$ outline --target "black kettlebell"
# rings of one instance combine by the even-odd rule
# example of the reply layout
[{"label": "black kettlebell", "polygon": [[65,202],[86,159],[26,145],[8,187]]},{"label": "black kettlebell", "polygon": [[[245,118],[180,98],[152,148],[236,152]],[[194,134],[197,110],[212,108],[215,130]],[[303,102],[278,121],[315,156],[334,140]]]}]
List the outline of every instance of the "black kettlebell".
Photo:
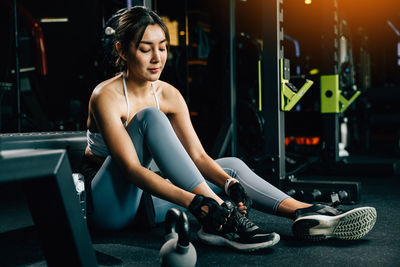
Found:
[{"label": "black kettlebell", "polygon": [[197,259],[197,255],[196,251],[194,247],[189,241],[189,224],[188,219],[186,213],[176,208],[171,208],[167,213],[165,223],[166,233],[165,237],[166,241],[160,250],[160,256],[161,266],[166,267],[178,267],[182,266],[186,267],[195,266]]}]

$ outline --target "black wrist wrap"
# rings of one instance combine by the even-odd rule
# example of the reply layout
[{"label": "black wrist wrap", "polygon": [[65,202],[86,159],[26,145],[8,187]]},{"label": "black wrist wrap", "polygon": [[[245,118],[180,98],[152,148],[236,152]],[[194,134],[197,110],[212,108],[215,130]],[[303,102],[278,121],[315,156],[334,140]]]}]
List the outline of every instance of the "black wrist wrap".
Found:
[{"label": "black wrist wrap", "polygon": [[247,208],[247,212],[249,212],[252,205],[252,201],[251,200],[247,195],[244,188],[243,187],[240,183],[235,183],[230,186],[229,185],[228,192],[229,196],[234,203],[237,204],[240,202],[242,202]]},{"label": "black wrist wrap", "polygon": [[[221,206],[213,199],[202,195],[196,195],[192,201],[188,208],[191,213],[198,219],[201,224],[209,229],[219,229],[221,225],[222,225],[226,222],[226,218],[228,217],[230,213],[228,209]],[[205,215],[204,208],[202,211],[203,206],[208,206],[208,211]]]}]

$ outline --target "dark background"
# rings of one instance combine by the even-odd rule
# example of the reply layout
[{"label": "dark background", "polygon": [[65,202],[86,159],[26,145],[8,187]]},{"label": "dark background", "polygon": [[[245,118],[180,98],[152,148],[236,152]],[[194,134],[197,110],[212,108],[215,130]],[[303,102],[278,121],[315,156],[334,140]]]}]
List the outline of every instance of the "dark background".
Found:
[{"label": "dark background", "polygon": [[[88,100],[94,87],[107,76],[105,70],[110,61],[104,54],[101,40],[103,27],[112,14],[126,6],[126,1],[111,0],[61,1],[40,0],[36,1],[19,0],[19,7],[36,19],[43,31],[48,69],[47,76],[34,71],[21,74],[25,82],[29,80],[30,90],[22,93],[21,106],[23,115],[22,132],[38,131],[85,130]],[[395,0],[338,0],[339,17],[347,21],[346,35],[351,41],[354,61],[352,66],[355,72],[355,84],[362,95],[345,114],[349,119],[350,139],[349,150],[397,154],[399,149],[399,132],[400,68],[398,64],[397,45],[400,39],[388,25],[388,21],[400,29],[400,4]],[[188,18],[189,46],[185,46],[184,37],[180,36],[179,46],[171,48],[169,60],[162,78],[175,86],[181,91],[188,103],[194,125],[206,149],[211,152],[222,124],[229,115],[229,98],[228,1],[195,1],[174,0],[170,1],[153,1],[153,8],[162,16],[178,21],[180,30],[185,30],[185,14]],[[320,69],[324,61],[321,45],[321,39],[327,30],[322,27],[322,9],[326,1],[314,0],[310,6],[299,0],[285,0],[283,4],[284,12],[284,33],[296,39],[300,45],[301,57],[295,58],[293,44],[285,39],[284,43],[285,57],[291,59],[292,75],[296,75],[294,66],[299,65],[301,69],[301,76],[311,79],[316,83],[293,111],[286,113],[286,136],[319,136],[321,132],[319,108],[319,79],[321,74],[309,75],[311,69]],[[239,151],[246,151],[251,144],[243,140],[253,139],[258,133],[253,111],[257,96],[257,63],[259,51],[253,40],[261,39],[262,25],[261,0],[236,1],[237,75],[239,133]],[[3,0],[0,15],[2,32],[0,82],[12,84],[11,90],[1,87],[1,116],[0,133],[17,132],[17,126],[14,66],[15,56],[13,37],[11,1]],[[19,11],[20,59],[22,68],[38,65],[30,27],[24,14]],[[41,23],[40,19],[45,17],[67,17],[68,23]],[[361,46],[370,58],[370,65],[366,66],[360,59]],[[360,74],[367,67],[370,71],[368,77]],[[244,38],[240,33],[244,33],[250,38]]]},{"label": "dark background", "polygon": [[[191,232],[190,239],[197,251],[199,266],[398,266],[400,251],[399,219],[400,211],[399,176],[392,173],[397,165],[383,162],[381,157],[371,156],[377,154],[398,158],[400,145],[399,139],[400,119],[400,81],[397,46],[400,39],[388,25],[388,20],[400,29],[400,4],[398,0],[338,0],[340,15],[348,24],[346,35],[351,41],[354,60],[355,84],[362,94],[343,115],[348,121],[350,141],[347,148],[353,154],[366,154],[364,161],[342,177],[324,169],[324,177],[315,172],[308,179],[314,180],[362,182],[361,200],[350,207],[371,206],[376,208],[378,216],[374,229],[364,238],[354,241],[326,240],[318,243],[300,242],[292,236],[290,220],[252,209],[250,219],[267,231],[280,233],[281,241],[273,248],[248,254],[204,245],[197,239],[196,232],[201,226],[189,212]],[[47,76],[35,71],[21,73],[23,88],[21,105],[23,116],[22,132],[61,131],[84,131],[87,114],[87,104],[93,88],[108,76],[109,56],[104,54],[101,40],[103,27],[112,14],[126,5],[126,1],[108,0],[56,0],[18,0],[19,5],[37,21],[43,30],[48,68]],[[179,30],[184,30],[185,14],[188,18],[189,46],[184,45],[185,36],[180,36],[179,46],[171,48],[170,57],[162,77],[180,90],[188,103],[193,123],[207,151],[212,151],[223,122],[229,117],[229,97],[228,0],[154,0],[153,7],[160,15],[179,22]],[[284,33],[299,41],[301,56],[296,58],[292,42],[284,40],[285,57],[291,60],[292,76],[296,77],[295,66],[301,66],[300,76],[312,79],[315,83],[292,112],[285,112],[286,137],[321,136],[321,115],[319,111],[319,81],[325,59],[321,45],[327,30],[322,27],[324,4],[330,0],[313,0],[311,5],[305,5],[303,0],[284,0]],[[236,1],[238,118],[239,140],[239,156],[244,158],[259,148],[260,130],[255,111],[257,104],[257,64],[259,48],[254,41],[261,38],[262,26],[261,2],[270,0]],[[39,233],[32,220],[23,192],[13,184],[0,187],[0,262],[2,266],[46,266]],[[161,224],[149,232],[134,227],[115,232],[90,232],[99,266],[159,266],[159,250],[164,243],[165,227]],[[2,35],[0,45],[0,133],[17,133],[16,101],[15,90],[13,35],[11,1],[0,0],[0,27]],[[38,66],[29,23],[19,12],[21,68]],[[67,23],[39,23],[42,17],[67,17]],[[320,146],[295,148],[295,152],[315,152]],[[313,69],[319,69],[320,73],[313,75],[309,73]],[[81,158],[77,157],[71,166],[77,166]],[[363,61],[361,55],[368,56],[371,61]],[[294,148],[287,146],[287,152],[292,152]],[[287,159],[292,159],[291,153],[286,153]]]}]

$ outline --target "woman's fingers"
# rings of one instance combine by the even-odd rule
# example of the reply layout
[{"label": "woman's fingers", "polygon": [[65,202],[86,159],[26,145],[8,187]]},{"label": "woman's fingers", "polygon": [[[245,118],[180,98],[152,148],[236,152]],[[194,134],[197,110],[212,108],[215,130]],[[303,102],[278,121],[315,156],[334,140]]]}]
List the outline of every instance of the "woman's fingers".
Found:
[{"label": "woman's fingers", "polygon": [[243,205],[243,203],[239,204],[238,205],[238,211],[244,215],[248,214],[247,213],[247,207]]}]

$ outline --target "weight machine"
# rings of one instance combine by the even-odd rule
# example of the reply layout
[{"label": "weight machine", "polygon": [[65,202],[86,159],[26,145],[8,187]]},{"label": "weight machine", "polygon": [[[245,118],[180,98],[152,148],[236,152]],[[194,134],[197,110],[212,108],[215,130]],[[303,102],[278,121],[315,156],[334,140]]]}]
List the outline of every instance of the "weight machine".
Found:
[{"label": "weight machine", "polygon": [[344,113],[356,99],[360,96],[361,92],[356,86],[354,64],[352,55],[351,38],[349,31],[346,27],[347,23],[345,19],[339,14],[338,1],[334,0],[330,5],[326,4],[323,9],[325,28],[332,30],[326,32],[326,37],[323,42],[324,62],[320,83],[320,88],[321,112],[323,123],[323,139],[322,160],[316,164],[314,168],[315,172],[320,174],[343,175],[366,175],[364,176],[376,175],[380,176],[398,174],[400,165],[398,161],[389,159],[379,159],[371,160],[371,157],[366,157],[351,155],[344,149],[347,143],[346,136],[342,136],[340,127],[344,124],[347,129],[347,118]]},{"label": "weight machine", "polygon": [[[306,201],[313,200],[323,200],[322,195],[329,194],[329,198],[324,200],[330,202],[339,201],[352,203],[358,201],[361,184],[358,182],[336,181],[299,180],[292,175],[288,176],[286,172],[285,159],[285,112],[291,109],[300,99],[313,83],[307,80],[299,90],[289,82],[290,76],[290,70],[289,63],[284,58],[284,51],[281,43],[284,37],[283,25],[283,10],[282,8],[283,0],[262,1],[263,50],[262,76],[263,80],[263,93],[262,97],[263,105],[262,114],[265,119],[264,141],[263,150],[265,154],[263,158],[264,163],[271,166],[272,174],[268,181],[297,198],[299,191],[302,196],[309,196],[309,199],[305,198]],[[337,1],[335,0],[331,3],[336,11],[332,12],[329,6],[325,15],[326,19],[325,23],[333,27],[330,35],[325,38],[324,49],[325,55],[328,60],[325,61],[326,72],[331,73],[336,73],[335,68],[337,59],[335,57],[336,53],[335,40],[337,33],[335,29],[335,16],[337,16]],[[338,114],[327,115],[327,123],[334,123],[335,127],[338,125]],[[346,102],[347,107],[357,96],[352,96],[354,97]],[[336,132],[338,128],[335,128],[334,138],[338,138]],[[346,101],[338,96],[341,101]]]},{"label": "weight machine", "polygon": [[[290,80],[290,61],[284,58],[284,52],[282,42],[284,38],[282,0],[262,1],[262,38],[263,46],[259,69],[259,109],[259,113],[263,119],[262,126],[262,154],[256,160],[256,171],[263,172],[257,168],[270,170],[271,174],[259,173],[268,179],[268,182],[291,194],[296,193],[295,197],[299,197],[298,192],[302,192],[303,199],[308,201],[317,199],[332,202],[340,200],[356,203],[359,199],[360,182],[332,181],[299,180],[286,172],[285,141],[285,112],[291,110],[312,86],[313,81],[304,79],[302,85],[297,88]],[[236,63],[235,46],[235,0],[231,0],[229,10],[230,54],[230,91],[231,97],[230,106],[231,116],[222,126],[212,153],[212,157],[220,157],[224,155],[231,140],[231,155],[236,156],[237,150],[235,137],[237,133],[236,108],[237,108],[235,78]],[[329,193],[329,198],[323,197]],[[333,20],[334,14],[331,14]]]}]

